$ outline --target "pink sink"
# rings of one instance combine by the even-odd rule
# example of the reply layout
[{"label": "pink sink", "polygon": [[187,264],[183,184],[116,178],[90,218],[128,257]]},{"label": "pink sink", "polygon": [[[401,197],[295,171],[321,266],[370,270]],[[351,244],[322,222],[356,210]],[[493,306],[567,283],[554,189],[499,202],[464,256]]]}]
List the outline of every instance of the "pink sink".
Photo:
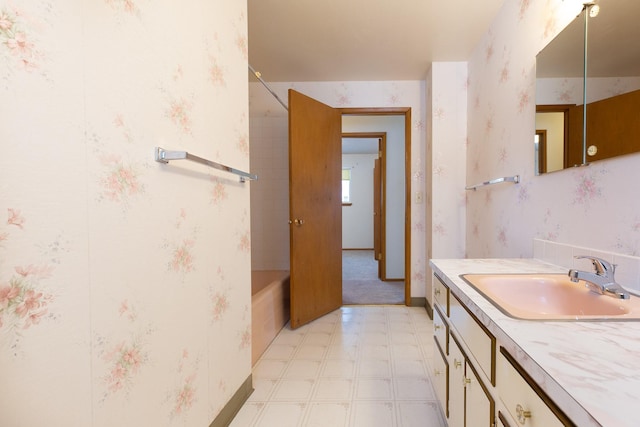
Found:
[{"label": "pink sink", "polygon": [[523,319],[540,320],[640,320],[640,298],[633,295],[627,300],[616,299],[608,296],[596,294],[587,289],[583,280],[577,283],[571,282],[567,274],[468,274],[460,276],[504,313],[512,317]]}]

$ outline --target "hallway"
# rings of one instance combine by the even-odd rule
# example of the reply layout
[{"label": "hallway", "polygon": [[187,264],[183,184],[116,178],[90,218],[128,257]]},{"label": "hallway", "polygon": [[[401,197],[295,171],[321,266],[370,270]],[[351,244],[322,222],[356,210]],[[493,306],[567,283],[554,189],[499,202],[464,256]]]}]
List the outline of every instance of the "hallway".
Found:
[{"label": "hallway", "polygon": [[286,326],[274,340],[253,369],[253,385],[255,390],[233,421],[231,427],[329,427],[365,426],[370,427],[444,427],[429,375],[433,349],[432,324],[424,308],[388,305],[384,306],[346,306],[294,331]]},{"label": "hallway", "polygon": [[378,277],[378,263],[374,258],[374,254],[373,250],[342,250],[343,305],[374,304],[405,304],[405,298],[404,281],[381,281]]}]

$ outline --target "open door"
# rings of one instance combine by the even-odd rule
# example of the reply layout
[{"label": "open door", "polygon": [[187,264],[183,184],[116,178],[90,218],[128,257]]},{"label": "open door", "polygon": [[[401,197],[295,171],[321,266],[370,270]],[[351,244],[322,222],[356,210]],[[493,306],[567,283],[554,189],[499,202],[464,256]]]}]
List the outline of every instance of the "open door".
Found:
[{"label": "open door", "polygon": [[289,90],[289,128],[290,248],[290,279],[291,327],[295,329],[342,306],[342,253],[341,150],[341,112],[293,90]]}]

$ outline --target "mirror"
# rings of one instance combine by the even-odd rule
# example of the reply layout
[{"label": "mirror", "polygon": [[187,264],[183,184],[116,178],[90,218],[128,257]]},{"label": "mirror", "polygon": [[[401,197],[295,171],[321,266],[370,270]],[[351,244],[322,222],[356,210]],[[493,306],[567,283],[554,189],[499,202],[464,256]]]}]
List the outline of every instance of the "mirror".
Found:
[{"label": "mirror", "polygon": [[[558,170],[590,162],[640,151],[640,42],[640,26],[634,22],[640,15],[640,2],[636,0],[616,0],[615,2],[601,1],[597,17],[593,11],[593,7],[588,7],[536,56],[536,136],[537,140],[536,171],[542,173]],[[583,53],[585,39],[587,43],[587,67],[585,80]],[[584,114],[582,106],[586,98],[586,124],[583,124]],[[586,138],[583,143],[582,133],[586,128]],[[565,121],[558,125],[560,114]],[[554,123],[554,127],[547,127],[549,122]],[[585,18],[588,22],[585,35]]]}]

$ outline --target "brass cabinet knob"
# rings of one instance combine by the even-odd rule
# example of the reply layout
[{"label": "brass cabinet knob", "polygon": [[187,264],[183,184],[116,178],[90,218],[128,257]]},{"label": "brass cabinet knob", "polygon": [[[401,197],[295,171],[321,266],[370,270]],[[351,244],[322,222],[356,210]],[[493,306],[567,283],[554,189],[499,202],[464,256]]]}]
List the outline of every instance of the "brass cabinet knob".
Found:
[{"label": "brass cabinet knob", "polygon": [[516,415],[519,423],[523,425],[524,425],[527,419],[527,418],[531,418],[531,412],[526,410],[519,404],[517,404],[516,409]]}]

